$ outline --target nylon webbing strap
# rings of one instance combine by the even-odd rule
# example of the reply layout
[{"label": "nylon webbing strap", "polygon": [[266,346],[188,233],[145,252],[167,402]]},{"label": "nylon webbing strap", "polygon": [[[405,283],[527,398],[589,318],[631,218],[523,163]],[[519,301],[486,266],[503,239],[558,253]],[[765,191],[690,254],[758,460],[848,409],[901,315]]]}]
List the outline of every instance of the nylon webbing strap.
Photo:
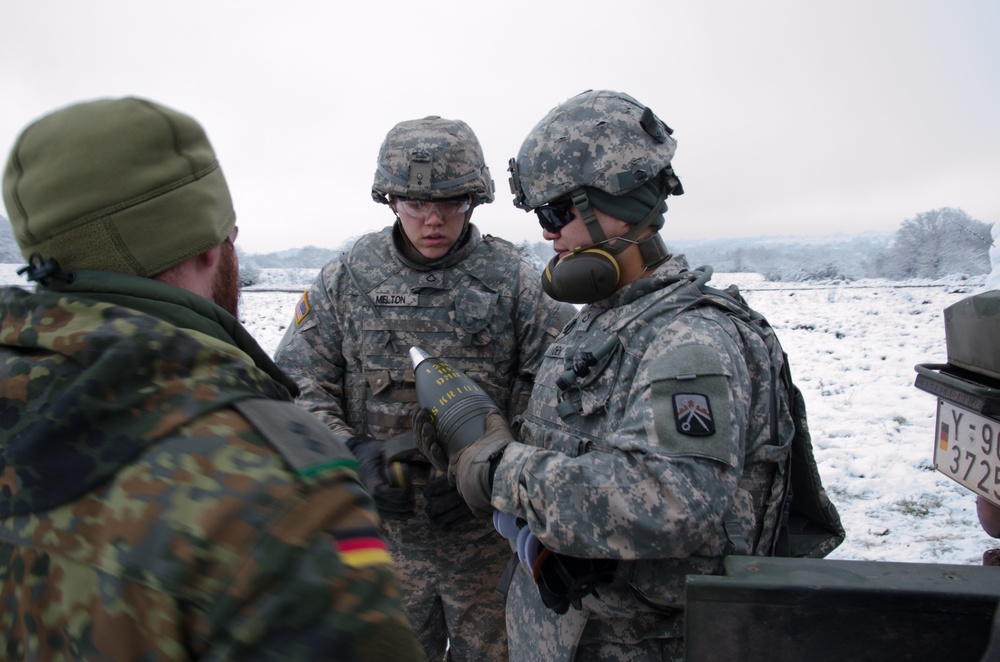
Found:
[{"label": "nylon webbing strap", "polygon": [[[362,288],[349,264],[346,259],[342,262],[346,270],[353,283],[375,314],[378,319],[382,319],[380,312],[375,304],[364,289]],[[394,333],[389,329],[390,337],[390,343],[394,352],[399,353],[400,349]]]},{"label": "nylon webbing strap", "polygon": [[494,590],[496,597],[503,602],[506,602],[506,598],[515,572],[519,562],[518,554],[514,553],[510,559]]},{"label": "nylon webbing strap", "polygon": [[572,201],[574,205],[580,213],[592,240],[595,244],[606,241],[607,238],[602,229],[584,188],[579,188],[572,192]]}]

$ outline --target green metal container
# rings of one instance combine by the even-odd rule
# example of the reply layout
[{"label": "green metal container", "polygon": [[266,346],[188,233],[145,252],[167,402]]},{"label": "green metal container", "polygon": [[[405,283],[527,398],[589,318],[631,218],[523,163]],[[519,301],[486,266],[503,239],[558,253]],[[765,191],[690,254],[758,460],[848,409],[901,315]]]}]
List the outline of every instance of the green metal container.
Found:
[{"label": "green metal container", "polygon": [[744,662],[840,662],[906,660],[916,662],[962,662],[983,659],[994,632],[994,616],[1000,597],[1000,568],[956,565],[733,556],[726,559],[724,576],[688,576],[686,592],[685,635],[685,662],[711,662],[737,660]]},{"label": "green metal container", "polygon": [[945,329],[948,363],[991,379],[1000,380],[1000,290],[992,290],[962,299],[944,310]]}]

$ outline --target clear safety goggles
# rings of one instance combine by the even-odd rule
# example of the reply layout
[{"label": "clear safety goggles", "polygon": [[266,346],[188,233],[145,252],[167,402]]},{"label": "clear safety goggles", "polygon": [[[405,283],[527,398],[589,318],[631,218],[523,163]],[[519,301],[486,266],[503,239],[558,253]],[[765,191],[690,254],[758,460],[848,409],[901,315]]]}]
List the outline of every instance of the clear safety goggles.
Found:
[{"label": "clear safety goggles", "polygon": [[460,198],[454,198],[434,200],[424,200],[398,197],[396,200],[397,204],[397,210],[414,218],[427,219],[431,214],[435,210],[441,219],[453,217],[466,212],[471,208],[471,200],[469,196],[464,196]]}]

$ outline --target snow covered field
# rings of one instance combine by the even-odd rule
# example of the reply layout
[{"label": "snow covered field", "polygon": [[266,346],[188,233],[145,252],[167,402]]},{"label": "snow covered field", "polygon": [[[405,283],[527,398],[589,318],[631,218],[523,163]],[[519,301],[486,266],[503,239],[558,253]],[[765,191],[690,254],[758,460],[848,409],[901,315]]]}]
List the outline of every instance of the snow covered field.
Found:
[{"label": "snow covered field", "polygon": [[[824,284],[768,283],[754,274],[717,274],[710,283],[718,288],[736,282],[752,306],[764,314],[775,327],[790,358],[793,377],[804,394],[820,471],[847,529],[847,541],[829,557],[841,559],[980,565],[983,551],[1000,544],[983,533],[976,518],[974,494],[931,468],[936,405],[935,397],[914,387],[915,363],[946,362],[942,309],[982,289],[984,278],[951,282],[909,281],[902,283],[875,280]],[[318,270],[263,270],[261,282],[243,293],[241,321],[268,352],[273,352],[292,317],[292,311],[301,290],[306,288]],[[14,265],[0,265],[0,284],[22,284]]]}]

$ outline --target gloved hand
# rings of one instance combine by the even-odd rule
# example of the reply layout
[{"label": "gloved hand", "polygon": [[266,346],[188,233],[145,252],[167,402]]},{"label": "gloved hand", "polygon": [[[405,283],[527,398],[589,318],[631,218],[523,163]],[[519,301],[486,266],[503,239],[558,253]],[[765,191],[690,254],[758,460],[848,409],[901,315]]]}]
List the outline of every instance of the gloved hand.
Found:
[{"label": "gloved hand", "polygon": [[474,515],[457,490],[450,482],[446,475],[442,473],[439,477],[433,478],[426,484],[423,491],[426,501],[425,511],[432,522],[439,526],[446,532],[457,526],[473,520]]},{"label": "gloved hand", "polygon": [[512,541],[516,541],[519,535],[521,530],[527,526],[527,521],[515,515],[496,510],[493,513],[493,522],[495,530],[503,537]]},{"label": "gloved hand", "polygon": [[581,610],[583,597],[592,594],[598,597],[597,588],[598,584],[611,582],[618,561],[609,559],[591,559],[579,558],[553,552],[541,544],[540,540],[525,526],[519,532],[516,545],[518,557],[532,576],[544,605],[558,614],[565,614],[570,606]]},{"label": "gloved hand", "polygon": [[505,448],[515,439],[506,421],[498,411],[494,410],[486,415],[484,433],[482,437],[467,447],[460,449],[448,464],[448,475],[471,510],[478,516],[490,515],[493,509],[491,503],[493,473],[495,466],[492,461],[501,457]]},{"label": "gloved hand", "polygon": [[570,606],[581,610],[583,597],[592,594],[598,597],[597,586],[602,583],[611,583],[618,561],[609,559],[588,559],[578,558],[552,552],[542,546],[532,563],[532,575],[536,583],[543,603],[558,614],[565,614]]},{"label": "gloved hand", "polygon": [[415,444],[431,464],[441,473],[447,473],[448,459],[442,446],[438,443],[436,429],[430,418],[430,412],[426,409],[421,408],[414,411],[411,420]]},{"label": "gloved hand", "polygon": [[359,463],[359,475],[363,485],[373,498],[382,519],[405,520],[413,516],[415,504],[413,497],[405,490],[391,487],[388,478],[382,442],[370,437],[357,436],[347,440],[347,445]]},{"label": "gloved hand", "polygon": [[515,542],[515,547],[518,558],[535,582],[544,605],[558,614],[565,614],[571,606],[580,610],[583,598],[590,594],[598,596],[597,589],[598,584],[611,582],[618,562],[610,559],[586,559],[557,554],[546,548],[530,530],[525,520],[508,513],[494,511],[494,527],[504,537]]}]

